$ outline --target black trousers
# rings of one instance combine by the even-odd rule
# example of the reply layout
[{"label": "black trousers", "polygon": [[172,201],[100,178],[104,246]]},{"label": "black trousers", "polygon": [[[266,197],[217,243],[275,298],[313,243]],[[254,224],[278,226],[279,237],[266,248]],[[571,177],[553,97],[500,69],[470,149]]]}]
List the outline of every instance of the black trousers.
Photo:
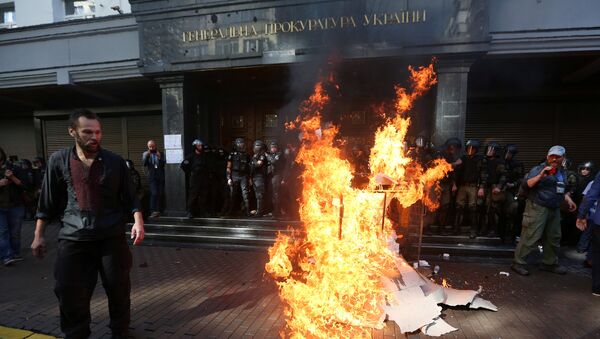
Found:
[{"label": "black trousers", "polygon": [[208,210],[208,200],[210,192],[210,183],[207,177],[193,180],[190,184],[188,194],[187,209],[189,213],[195,214],[199,212],[203,217]]},{"label": "black trousers", "polygon": [[592,239],[591,243],[592,259],[592,292],[595,293],[600,294],[600,225],[595,224],[588,219],[588,227],[592,227]]},{"label": "black trousers", "polygon": [[59,240],[54,274],[56,282],[54,291],[59,301],[61,327],[66,339],[87,338],[91,335],[90,326],[91,317],[90,310],[90,301],[96,285],[99,273],[108,299],[110,325],[113,335],[127,335],[130,319],[130,281],[129,274],[132,264],[132,257],[124,235],[107,239],[95,241],[81,241]]}]

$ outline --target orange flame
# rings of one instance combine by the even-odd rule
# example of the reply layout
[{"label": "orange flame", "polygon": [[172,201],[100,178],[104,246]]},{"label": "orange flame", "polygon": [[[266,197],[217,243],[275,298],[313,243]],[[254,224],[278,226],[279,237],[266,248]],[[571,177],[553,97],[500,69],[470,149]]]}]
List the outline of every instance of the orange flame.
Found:
[{"label": "orange flame", "polygon": [[304,166],[300,216],[305,226],[305,235],[292,238],[280,234],[275,244],[269,250],[270,260],[264,267],[277,281],[281,298],[285,301],[286,331],[291,338],[370,337],[370,328],[383,328],[383,307],[388,296],[379,280],[381,276],[397,271],[393,254],[387,247],[387,236],[392,233],[391,223],[384,215],[384,194],[377,191],[376,174],[381,173],[393,178],[395,195],[403,206],[410,206],[421,198],[427,205],[435,206],[435,200],[422,193],[435,186],[436,181],[444,177],[451,167],[443,160],[436,160],[432,167],[426,170],[405,154],[404,141],[410,122],[401,115],[412,107],[412,102],[432,86],[436,80],[432,65],[415,70],[409,67],[412,84],[410,93],[397,87],[396,113],[376,133],[370,159],[371,173],[369,190],[352,189],[352,166],[335,146],[336,126],[324,124],[321,120],[321,114],[329,99],[321,83],[316,83],[313,94],[300,105],[301,118],[285,127],[300,129],[302,142],[296,161]]}]

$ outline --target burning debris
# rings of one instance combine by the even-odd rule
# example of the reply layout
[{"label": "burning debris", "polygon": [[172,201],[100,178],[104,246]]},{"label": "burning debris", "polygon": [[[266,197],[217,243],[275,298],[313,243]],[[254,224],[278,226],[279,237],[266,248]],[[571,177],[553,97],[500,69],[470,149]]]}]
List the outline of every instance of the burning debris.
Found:
[{"label": "burning debris", "polygon": [[410,91],[396,86],[397,98],[391,110],[392,114],[377,112],[386,122],[377,130],[369,161],[371,175],[367,189],[352,188],[352,165],[342,157],[341,150],[334,146],[339,127],[321,121],[322,113],[329,99],[322,82],[316,84],[314,92],[300,107],[300,117],[287,128],[298,128],[302,137],[302,144],[296,160],[304,167],[302,197],[300,215],[306,232],[291,237],[281,234],[269,251],[270,259],[265,269],[277,280],[280,296],[285,301],[286,335],[294,338],[309,337],[325,338],[334,337],[369,337],[372,329],[383,329],[386,316],[397,323],[403,332],[410,332],[420,329],[426,334],[439,335],[454,329],[442,320],[440,303],[485,306],[474,291],[459,291],[436,285],[416,271],[399,255],[394,228],[399,226],[388,217],[387,211],[392,203],[408,207],[421,200],[430,210],[437,208],[437,199],[428,192],[439,192],[438,181],[452,169],[444,160],[435,160],[427,170],[405,153],[404,141],[411,120],[405,116],[415,100],[437,82],[432,65],[415,70],[409,67],[412,85]]}]

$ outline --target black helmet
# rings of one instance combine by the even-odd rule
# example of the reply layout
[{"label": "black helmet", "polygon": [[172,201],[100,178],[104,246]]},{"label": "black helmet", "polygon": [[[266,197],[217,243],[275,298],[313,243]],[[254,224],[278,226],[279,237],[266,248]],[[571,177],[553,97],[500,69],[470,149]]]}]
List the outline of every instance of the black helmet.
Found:
[{"label": "black helmet", "polygon": [[279,149],[279,145],[278,145],[277,141],[273,140],[269,142],[269,148],[276,147],[278,149]]},{"label": "black helmet", "polygon": [[444,144],[446,148],[453,146],[459,149],[462,148],[462,142],[457,138],[450,138],[446,140]]},{"label": "black helmet", "polygon": [[21,159],[20,162],[21,167],[24,168],[28,168],[26,169],[32,168],[32,164],[30,160],[26,159]]},{"label": "black helmet", "polygon": [[489,142],[486,148],[486,155],[489,156],[494,156],[498,154],[500,149],[500,144],[494,141],[490,141],[492,142]]},{"label": "black helmet", "polygon": [[265,147],[265,145],[263,141],[261,140],[256,140],[254,143],[253,147],[254,153],[260,153]]},{"label": "black helmet", "polygon": [[127,168],[131,170],[132,169],[134,169],[134,164],[132,160],[128,159],[125,160],[125,161]]},{"label": "black helmet", "polygon": [[199,145],[203,145],[203,142],[199,139],[195,139],[192,143],[193,146]]},{"label": "black helmet", "polygon": [[414,144],[417,147],[421,148],[426,147],[428,142],[427,137],[427,133],[423,131],[419,133],[415,139]]},{"label": "black helmet", "polygon": [[245,151],[245,140],[242,138],[236,138],[234,142],[235,148],[236,150],[241,152]]},{"label": "black helmet", "polygon": [[587,169],[591,172],[593,172],[595,168],[595,165],[593,161],[586,161],[578,166],[578,170],[580,171],[583,169]]},{"label": "black helmet", "polygon": [[513,144],[507,144],[505,147],[505,154],[511,154],[511,156],[515,156],[519,151],[517,145]]},{"label": "black helmet", "polygon": [[469,139],[465,144],[466,147],[472,147],[476,149],[479,149],[480,145],[480,141],[476,139]]}]

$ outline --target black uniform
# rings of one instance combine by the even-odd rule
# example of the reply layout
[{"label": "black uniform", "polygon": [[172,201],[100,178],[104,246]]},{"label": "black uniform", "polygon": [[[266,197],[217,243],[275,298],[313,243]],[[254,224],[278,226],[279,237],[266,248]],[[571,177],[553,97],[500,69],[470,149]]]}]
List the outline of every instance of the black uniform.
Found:
[{"label": "black uniform", "polygon": [[228,166],[231,170],[230,176],[226,179],[231,180],[230,189],[230,198],[231,206],[230,213],[233,212],[233,208],[239,207],[237,191],[241,188],[241,193],[243,200],[246,215],[249,215],[250,208],[249,205],[249,189],[250,159],[247,153],[243,151],[234,150],[227,157]]},{"label": "black uniform", "polygon": [[269,164],[268,170],[269,168],[270,185],[269,190],[271,194],[272,204],[272,210],[273,216],[277,217],[281,215],[281,199],[280,195],[281,187],[281,183],[283,179],[284,172],[286,168],[286,160],[282,152],[278,152],[266,154]]},{"label": "black uniform", "polygon": [[209,155],[204,152],[198,153],[195,150],[194,152],[186,156],[185,160],[181,163],[180,167],[189,175],[189,187],[187,205],[188,212],[194,215],[197,210],[203,217],[207,211],[207,206],[210,184],[210,166]]},{"label": "black uniform", "polygon": [[[500,158],[496,156],[487,156],[482,159],[482,170],[480,186],[484,188],[485,192],[485,201],[483,205],[484,209],[482,216],[482,226],[480,231],[480,235],[492,237],[496,237],[498,230],[498,220],[502,214],[501,210],[505,199],[505,195],[502,191],[506,182],[505,169],[504,161]],[[495,188],[500,189],[498,193],[494,193]]]},{"label": "black uniform", "polygon": [[256,214],[257,216],[261,216],[265,214],[265,204],[264,197],[265,199],[267,177],[268,173],[268,168],[269,164],[266,156],[264,152],[254,154],[251,160],[251,174],[252,182],[255,194],[257,211]]},{"label": "black uniform", "polygon": [[466,206],[470,217],[472,233],[478,229],[477,210],[477,192],[479,188],[482,164],[482,157],[476,154],[472,156],[464,155],[461,159],[462,163],[456,168],[456,181],[458,188],[456,200],[456,212],[454,228],[455,233],[459,233],[460,225],[461,225],[464,209]]},{"label": "black uniform", "polygon": [[[439,183],[441,188],[440,205],[437,216],[438,221],[438,225],[442,228],[452,223],[451,222],[449,217],[451,210],[453,207],[454,197],[454,193],[452,189],[455,184],[455,171],[453,170],[448,173]],[[457,161],[459,157],[455,154],[446,151],[437,156],[443,159],[448,163],[453,164]],[[438,228],[438,233],[440,230]]]},{"label": "black uniform", "polygon": [[525,174],[523,163],[514,159],[505,160],[506,182],[504,194],[505,194],[504,206],[505,218],[504,223],[503,237],[508,241],[512,241],[516,235],[520,234],[520,228],[519,207],[518,192],[524,176]]}]

